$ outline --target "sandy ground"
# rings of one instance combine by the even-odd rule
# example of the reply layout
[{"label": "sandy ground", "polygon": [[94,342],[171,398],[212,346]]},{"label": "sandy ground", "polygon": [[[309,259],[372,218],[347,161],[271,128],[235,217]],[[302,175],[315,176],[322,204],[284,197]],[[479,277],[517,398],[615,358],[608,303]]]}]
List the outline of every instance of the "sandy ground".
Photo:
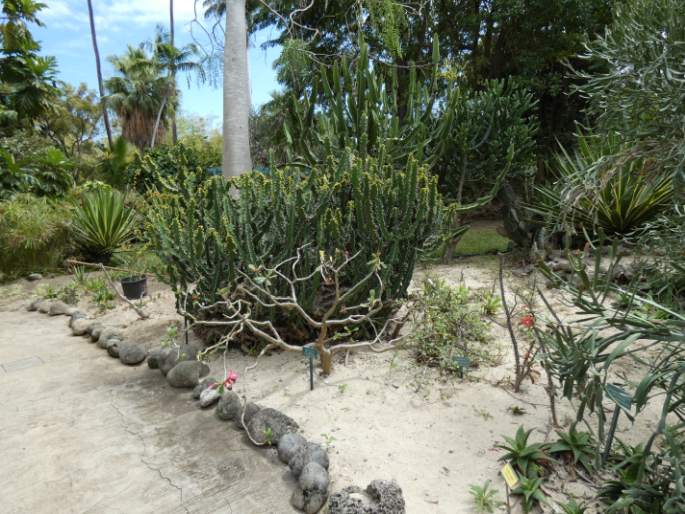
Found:
[{"label": "sandy ground", "polygon": [[[532,439],[538,441],[554,438],[544,380],[535,384],[525,383],[521,394],[513,394],[508,384],[513,374],[509,339],[503,327],[493,324],[494,344],[504,356],[500,365],[469,372],[465,379],[442,376],[415,363],[409,349],[379,354],[364,352],[351,354],[346,364],[339,358],[331,376],[325,379],[316,375],[314,391],[309,390],[307,361],[293,353],[273,353],[262,358],[257,368],[246,373],[244,368],[255,361],[238,350],[229,350],[225,359],[212,362],[212,373],[216,378],[224,375],[224,366],[239,373],[235,391],[263,405],[281,409],[299,422],[305,437],[330,447],[332,491],[354,484],[363,487],[373,479],[395,479],[402,487],[409,514],[446,514],[474,512],[468,486],[491,480],[499,491],[499,498],[504,500],[504,485],[499,475],[501,451],[494,447],[506,435],[513,435],[519,425],[535,429]],[[129,308],[122,306],[102,316],[106,323],[116,323],[125,328],[127,340],[151,347],[158,345],[168,325],[177,319],[173,310],[173,297],[168,289],[156,286],[146,307],[152,318],[141,322]],[[492,288],[497,275],[496,258],[479,257],[461,260],[457,264],[417,270],[415,283],[430,272],[454,283],[461,282],[473,289]],[[548,492],[555,497],[592,495],[592,487],[581,481],[562,476],[552,481]],[[153,381],[167,395],[168,389],[157,374],[146,370],[120,377],[117,389],[137,381]],[[25,305],[28,289],[36,286],[23,282],[8,289],[4,301],[13,305]],[[641,437],[656,423],[648,418],[642,426],[634,427],[620,423],[619,436],[628,441]],[[567,426],[574,411],[566,402],[559,402],[559,420]],[[573,310],[561,304],[559,296],[550,291],[550,297],[561,316],[573,316]],[[150,494],[138,489],[127,497],[131,505],[143,501]],[[101,396],[106,397],[113,386],[91,377]],[[149,406],[148,419],[139,420],[153,433],[158,422]],[[37,325],[32,337],[40,339],[55,327]],[[525,280],[507,274],[507,285],[520,288]],[[202,431],[220,424],[203,413]],[[0,321],[6,339],[17,327],[6,326],[9,318],[5,316]],[[246,514],[268,512],[269,502],[260,510],[232,510]],[[46,461],[39,455],[32,455],[33,466]],[[182,399],[189,416],[195,416],[187,399]],[[515,406],[523,408],[524,415],[514,415],[510,409]],[[286,493],[281,509],[273,512],[288,512]],[[65,359],[72,349],[69,344],[61,352]],[[178,444],[192,439],[189,431]],[[276,472],[277,479],[275,487],[284,479]],[[207,456],[197,455],[195,459],[200,462]],[[123,431],[119,424],[114,431]],[[192,483],[194,477],[184,477]]]}]

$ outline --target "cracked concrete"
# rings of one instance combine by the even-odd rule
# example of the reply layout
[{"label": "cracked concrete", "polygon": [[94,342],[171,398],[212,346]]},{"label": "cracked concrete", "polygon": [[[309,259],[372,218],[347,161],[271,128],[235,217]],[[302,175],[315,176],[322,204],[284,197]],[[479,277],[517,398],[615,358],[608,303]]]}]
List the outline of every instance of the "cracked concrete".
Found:
[{"label": "cracked concrete", "polygon": [[[171,389],[160,373],[149,370],[146,365],[132,368],[122,365],[85,339],[71,336],[65,318],[25,312],[15,305],[15,310],[0,311],[0,365],[8,365],[0,375],[0,510],[5,514],[76,513],[92,514],[169,513],[283,514],[295,512],[288,503],[294,484],[288,470],[279,463],[274,451],[255,449],[248,444],[243,433],[215,419],[212,411],[200,411],[188,392]],[[33,362],[31,366],[11,365],[15,362]]]}]

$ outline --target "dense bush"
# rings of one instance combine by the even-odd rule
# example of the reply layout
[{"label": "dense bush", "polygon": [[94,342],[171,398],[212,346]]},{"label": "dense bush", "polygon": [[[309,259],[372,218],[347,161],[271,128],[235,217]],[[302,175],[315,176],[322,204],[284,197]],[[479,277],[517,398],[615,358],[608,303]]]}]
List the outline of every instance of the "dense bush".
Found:
[{"label": "dense bush", "polygon": [[[296,255],[298,248],[306,246],[297,272],[304,277],[319,264],[324,255],[361,255],[346,267],[340,287],[348,288],[368,273],[368,263],[378,256],[382,262],[383,300],[395,300],[404,296],[410,281],[418,253],[435,235],[442,213],[442,201],[437,189],[436,180],[412,162],[401,172],[383,163],[383,158],[361,160],[349,155],[338,162],[330,161],[306,172],[291,168],[276,171],[272,174],[248,173],[231,182],[216,176],[199,185],[193,174],[183,174],[175,188],[152,195],[149,217],[151,235],[158,254],[167,267],[173,286],[179,298],[192,288],[195,302],[189,309],[210,304],[231,293],[240,273],[247,273],[261,266],[273,266]],[[300,283],[298,296],[305,309],[326,309],[328,284],[318,275]],[[351,298],[350,302],[368,299],[371,292],[370,284]]]},{"label": "dense bush", "polygon": [[17,194],[12,199],[0,203],[0,276],[4,274],[11,276],[23,273],[57,268],[70,251],[68,235],[71,209],[69,204],[25,194]]},{"label": "dense bush", "polygon": [[13,136],[0,139],[0,199],[10,197],[16,193],[30,193],[40,196],[59,196],[67,192],[74,184],[72,172],[74,167],[62,151],[50,145],[45,139],[27,132],[19,132]]},{"label": "dense bush", "polygon": [[203,146],[195,142],[191,144],[181,144],[161,146],[146,152],[143,156],[137,155],[127,169],[131,186],[143,193],[154,187],[160,187],[163,181],[176,178],[184,170],[190,170],[194,173],[196,180],[203,181],[209,176],[208,172],[209,168],[221,167],[221,154],[217,152],[215,147],[208,144]]}]

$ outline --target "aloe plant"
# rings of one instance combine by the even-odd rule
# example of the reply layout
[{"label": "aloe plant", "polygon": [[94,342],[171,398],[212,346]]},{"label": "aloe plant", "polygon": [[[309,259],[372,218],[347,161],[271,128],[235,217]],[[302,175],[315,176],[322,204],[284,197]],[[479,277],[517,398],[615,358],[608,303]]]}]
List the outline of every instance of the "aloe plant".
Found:
[{"label": "aloe plant", "polygon": [[108,262],[114,253],[130,240],[133,232],[135,217],[135,212],[126,208],[123,195],[115,190],[100,188],[85,195],[81,205],[75,212],[72,230],[76,242],[88,257],[100,262]]}]

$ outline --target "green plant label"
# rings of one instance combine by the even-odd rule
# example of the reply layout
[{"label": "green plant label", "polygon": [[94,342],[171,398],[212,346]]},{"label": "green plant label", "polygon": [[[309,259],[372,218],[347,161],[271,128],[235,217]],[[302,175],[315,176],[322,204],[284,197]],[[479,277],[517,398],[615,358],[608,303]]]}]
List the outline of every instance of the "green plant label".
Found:
[{"label": "green plant label", "polygon": [[453,359],[453,363],[455,364],[463,370],[468,369],[470,366],[471,360],[470,358],[466,356],[461,356],[463,357],[454,357]]},{"label": "green plant label", "polygon": [[305,346],[303,349],[304,356],[307,358],[313,359],[317,357],[318,356],[318,352],[315,347]]}]

